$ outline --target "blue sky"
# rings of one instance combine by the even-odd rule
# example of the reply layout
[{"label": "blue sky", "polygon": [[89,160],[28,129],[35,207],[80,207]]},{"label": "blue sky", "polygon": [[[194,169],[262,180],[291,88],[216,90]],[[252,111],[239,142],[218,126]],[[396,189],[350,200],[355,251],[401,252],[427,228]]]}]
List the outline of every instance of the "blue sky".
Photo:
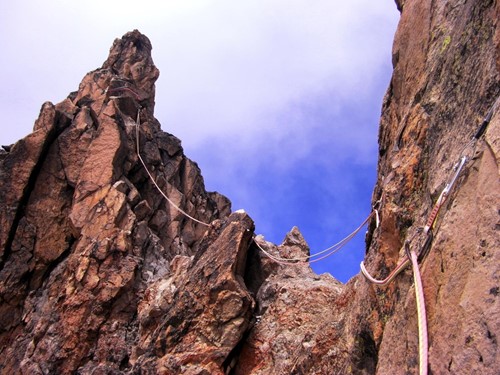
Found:
[{"label": "blue sky", "polygon": [[[138,29],[149,37],[153,45],[153,58],[161,73],[157,84],[156,115],[165,130],[181,138],[186,155],[199,164],[208,190],[221,192],[231,199],[234,210],[244,208],[256,222],[256,231],[278,245],[293,226],[298,226],[314,253],[336,242],[357,227],[369,213],[371,196],[376,174],[378,125],[383,96],[390,81],[392,41],[399,17],[393,0],[336,2],[329,0],[223,0],[91,1],[20,1],[0,3],[0,44],[2,51],[0,66],[0,111],[2,118],[0,144],[10,144],[29,133],[44,101],[59,102],[76,89],[84,74],[102,65],[114,39],[133,29]],[[314,264],[313,269],[319,273],[328,272],[344,282],[357,273],[364,251],[364,230],[350,245],[328,259]]]}]

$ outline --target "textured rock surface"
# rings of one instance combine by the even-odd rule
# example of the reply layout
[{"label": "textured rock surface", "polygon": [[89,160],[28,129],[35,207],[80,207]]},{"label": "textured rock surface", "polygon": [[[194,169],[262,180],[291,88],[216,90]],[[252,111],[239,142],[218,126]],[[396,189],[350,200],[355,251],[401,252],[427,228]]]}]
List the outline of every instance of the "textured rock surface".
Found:
[{"label": "textured rock surface", "polygon": [[[255,288],[257,304],[254,325],[243,345],[234,374],[274,374],[309,373],[313,371],[319,373],[330,373],[337,368],[343,355],[342,348],[335,337],[329,337],[325,331],[326,326],[335,325],[342,315],[341,311],[335,304],[342,290],[342,284],[327,274],[316,276],[307,263],[297,263],[293,265],[278,265],[268,259],[259,259],[256,245],[250,250],[249,269],[252,275],[262,275],[263,282],[257,285],[248,284]],[[259,244],[272,254],[284,257],[302,257],[310,253],[307,245],[298,230],[294,228],[279,247],[269,243]]]},{"label": "textured rock surface", "polygon": [[[0,155],[0,372],[34,374],[70,373],[93,374],[406,374],[418,372],[417,323],[411,270],[404,271],[388,287],[373,286],[360,274],[344,285],[327,275],[315,275],[307,264],[280,265],[263,256],[255,242],[276,256],[291,257],[308,255],[309,248],[295,227],[278,247],[256,236],[252,220],[243,212],[231,213],[229,200],[217,193],[206,193],[198,166],[184,156],[179,139],[162,131],[154,115],[154,84],[159,75],[151,57],[151,43],[136,30],[115,41],[104,66],[86,75],[78,90],[60,104],[44,103],[33,132]],[[380,150],[378,180],[372,200],[380,200],[380,228],[371,223],[367,237],[366,266],[375,277],[384,278],[403,256],[401,248],[406,239],[416,249],[423,238],[418,234],[451,173],[461,151],[500,92],[500,4],[494,1],[438,2],[426,1],[396,1],[402,14],[393,49],[394,73],[383,104],[379,136]],[[433,374],[499,373],[498,339],[500,332],[499,282],[500,276],[500,184],[500,110],[494,113],[490,126],[439,217],[430,253],[421,263],[429,321],[430,369]],[[189,219],[166,201],[150,181],[136,154],[136,122],[139,118],[141,155],[161,188],[174,203],[205,225]]]},{"label": "textured rock surface", "polygon": [[[394,74],[384,102],[380,131],[379,181],[375,190],[375,198],[385,191],[385,202],[381,211],[382,229],[375,231],[367,257],[368,268],[379,277],[387,274],[387,270],[393,268],[399,256],[398,252],[405,240],[411,239],[417,229],[422,227],[435,201],[451,175],[463,146],[472,136],[500,92],[500,33],[498,26],[500,3],[491,1],[453,2],[405,1],[393,49]],[[499,229],[500,199],[499,171],[500,111],[496,110],[483,142],[479,143],[476,156],[458,182],[458,187],[439,218],[430,254],[423,262],[422,271],[429,321],[430,369],[434,374],[451,373],[497,373],[500,366],[497,342],[500,331],[500,307],[497,290],[500,279]],[[346,287],[357,289],[359,296],[372,297],[363,303],[368,309],[360,311],[359,318],[370,323],[368,331],[376,349],[377,373],[412,374],[418,369],[417,328],[413,287],[409,270],[386,288],[366,286],[366,281],[359,276]],[[381,179],[390,175],[390,181],[384,184]]]},{"label": "textured rock surface", "polygon": [[[239,222],[243,233],[250,229],[249,218],[229,218],[230,202],[216,193],[206,193],[198,167],[183,155],[179,139],[163,132],[153,115],[154,84],[159,74],[151,58],[150,41],[138,32],[131,32],[115,42],[103,67],[88,74],[83,80],[77,92],[58,105],[44,104],[32,134],[17,143],[1,159],[1,208],[0,333],[1,368],[3,373],[70,373],[78,369],[84,373],[99,373],[92,371],[128,370],[137,361],[155,351],[146,322],[167,325],[153,316],[162,314],[161,306],[145,307],[145,296],[153,296],[172,273],[171,264],[201,272],[201,263],[190,258],[195,254],[209,253],[211,248],[206,236],[217,237],[205,226],[187,219],[162,199],[139,164],[135,150],[135,121],[140,107],[140,140],[143,157],[162,189],[185,211],[208,223],[218,218],[227,227],[226,219]],[[246,296],[246,291],[230,277],[239,258],[230,259],[229,254],[244,255],[249,238],[238,240],[238,230],[233,228],[231,240],[224,243],[228,264],[219,272],[237,296]],[[234,340],[245,331],[252,299],[241,307],[227,307],[241,322],[220,330],[218,339],[223,341],[229,329]],[[121,83],[117,87],[128,87],[134,90],[110,90],[118,79]],[[228,238],[223,230],[220,238]],[[220,279],[212,287],[219,288]]]}]

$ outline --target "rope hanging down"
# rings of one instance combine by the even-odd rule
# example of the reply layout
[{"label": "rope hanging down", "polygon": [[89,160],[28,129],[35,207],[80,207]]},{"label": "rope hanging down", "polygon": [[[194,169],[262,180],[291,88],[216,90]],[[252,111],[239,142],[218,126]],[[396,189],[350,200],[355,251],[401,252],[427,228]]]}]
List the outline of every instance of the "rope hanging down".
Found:
[{"label": "rope hanging down", "polygon": [[[500,99],[499,95],[473,137],[463,148],[458,161],[454,168],[455,172],[441,193],[430,214],[422,231],[428,236],[418,255],[410,247],[410,241],[405,242],[405,257],[385,279],[376,279],[369,274],[363,261],[360,265],[361,272],[371,282],[378,285],[385,285],[389,283],[404,269],[411,263],[413,270],[416,297],[419,337],[419,361],[420,375],[426,375],[428,370],[428,338],[425,305],[423,289],[418,262],[423,259],[428,252],[432,243],[434,226],[439,212],[453,188],[459,176],[467,163],[472,157],[466,155],[467,151],[472,150],[472,155],[474,154],[477,141],[481,138],[490,122]],[[327,258],[339,250],[351,240],[374,215],[376,219],[376,227],[380,226],[378,210],[374,206],[372,211],[359,227],[339,242],[324,250],[308,256],[293,258],[285,258],[268,253],[254,238],[254,242],[263,253],[275,262],[289,265],[307,261],[311,263]],[[136,144],[138,158],[155,187],[170,205],[188,218],[207,227],[211,225],[193,217],[176,205],[161,189],[148,169],[140,154],[139,128],[140,124],[140,106],[139,106],[136,123]],[[124,87],[122,91],[130,91],[136,98],[140,97],[135,91],[128,87]],[[114,88],[113,91],[120,91],[120,88]]]},{"label": "rope hanging down", "polygon": [[414,281],[415,287],[418,325],[419,347],[419,362],[420,374],[423,375],[427,374],[428,364],[428,335],[426,314],[425,301],[422,282],[416,253],[410,249],[408,241],[405,246],[407,257],[410,258],[413,270]]},{"label": "rope hanging down", "polygon": [[[433,238],[433,232],[438,214],[450,194],[467,162],[472,159],[475,153],[477,142],[482,136],[486,130],[499,103],[500,95],[497,98],[474,135],[471,139],[463,148],[460,153],[459,159],[454,168],[454,172],[451,178],[442,191],[432,209],[423,229],[418,230],[410,241],[405,241],[405,256],[389,275],[384,279],[380,280],[371,276],[367,270],[363,262],[361,262],[360,267],[362,273],[369,281],[377,285],[385,285],[389,283],[403,270],[411,263],[413,270],[416,298],[419,339],[419,361],[420,375],[426,375],[428,372],[428,337],[426,316],[424,295],[418,262],[423,260],[430,249]],[[414,251],[410,249],[410,243],[418,233],[423,233],[427,235],[426,239],[419,252],[418,257]]]},{"label": "rope hanging down", "polygon": [[[434,228],[438,214],[440,210],[453,188],[459,176],[469,160],[472,159],[478,141],[484,133],[500,101],[499,95],[473,137],[464,147],[461,152],[458,161],[455,165],[453,176],[445,186],[438,199],[434,205],[422,231],[428,236],[422,249],[419,254],[419,258],[423,258],[424,253],[429,250],[430,244],[432,241],[433,235],[432,231]],[[410,258],[406,256],[385,279],[379,280],[372,277],[368,272],[362,261],[360,265],[361,270],[364,276],[373,283],[380,285],[385,285],[394,279],[410,262]],[[471,151],[471,156],[468,156],[468,151]]]}]

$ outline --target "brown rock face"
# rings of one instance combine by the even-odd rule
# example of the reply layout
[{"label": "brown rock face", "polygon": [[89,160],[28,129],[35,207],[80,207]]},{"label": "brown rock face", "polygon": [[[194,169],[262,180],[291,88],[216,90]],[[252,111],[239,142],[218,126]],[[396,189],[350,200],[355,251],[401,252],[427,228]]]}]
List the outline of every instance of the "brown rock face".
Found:
[{"label": "brown rock face", "polygon": [[[115,41],[103,67],[87,74],[76,92],[59,104],[44,103],[33,132],[0,155],[0,373],[12,374],[409,374],[418,372],[418,334],[412,270],[407,269],[386,286],[372,285],[361,273],[344,285],[327,275],[315,275],[307,263],[278,264],[263,255],[257,245],[277,256],[292,257],[308,255],[309,248],[295,227],[278,247],[254,235],[253,221],[243,212],[231,213],[230,202],[220,194],[206,192],[198,166],[184,156],[179,139],[162,131],[153,114],[155,82],[159,74],[152,61],[150,41],[136,30]],[[500,92],[500,4],[492,1],[434,2],[426,1],[396,1],[402,13],[393,51],[394,73],[384,101],[379,135],[380,151],[378,179],[372,200],[380,200],[380,227],[371,222],[367,238],[366,268],[377,278],[384,278],[404,256],[403,245],[408,240],[412,249],[418,250],[425,237],[421,230],[440,192],[448,182],[461,151]],[[421,262],[429,332],[429,369],[432,374],[497,374],[500,368],[497,339],[500,333],[500,259],[499,214],[500,106],[437,219],[429,254]],[[163,198],[143,168],[136,151],[136,141],[156,183],[174,204],[198,221],[191,220]]]},{"label": "brown rock face", "polygon": [[[381,210],[382,229],[376,230],[367,255],[368,268],[378,277],[385,276],[401,255],[397,253],[404,241],[411,240],[419,228],[423,227],[435,201],[449,180],[461,152],[500,93],[500,32],[498,28],[500,9],[498,2],[476,1],[457,4],[426,1],[405,1],[393,51],[394,73],[384,103],[380,132],[379,181],[375,190],[375,199],[384,191],[386,200]],[[500,330],[498,288],[499,282],[499,208],[500,196],[499,173],[500,108],[497,107],[483,141],[478,143],[476,152],[457,182],[457,186],[438,219],[430,252],[421,265],[428,314],[429,336],[429,367],[433,374],[468,373],[496,374],[500,367],[497,340]],[[365,306],[371,306],[359,316],[370,323],[370,332],[377,351],[377,373],[413,373],[418,369],[417,328],[414,295],[410,274],[403,274],[388,287],[379,288],[367,285],[361,277],[353,281],[359,285],[358,291],[367,288],[366,294],[373,296]],[[416,235],[410,246],[417,247],[420,235]],[[389,182],[384,183],[382,178],[390,176]]]},{"label": "brown rock face", "polygon": [[[157,288],[172,274],[171,263],[201,272],[207,261],[204,257],[214,253],[213,246],[231,233],[232,237],[224,243],[227,258],[213,287],[221,289],[221,318],[228,327],[219,327],[219,337],[229,352],[246,328],[253,301],[236,279],[238,271],[234,265],[245,255],[251,233],[251,220],[240,215],[229,217],[230,201],[216,193],[206,193],[198,167],[183,155],[179,139],[163,132],[153,115],[154,84],[159,74],[151,58],[151,45],[146,37],[135,31],[114,42],[108,59],[101,68],[88,74],[83,80],[78,91],[58,105],[44,104],[32,134],[15,144],[9,153],[1,155],[1,193],[0,334],[1,368],[3,373],[71,373],[77,371],[88,373],[131,370],[136,362],[161,351],[158,362],[143,367],[154,372],[168,352],[159,341],[151,343],[150,327],[156,323],[156,336],[164,338],[159,326],[172,330],[165,322],[186,320],[170,309],[166,318],[161,306],[146,307],[147,295],[162,299],[167,290]],[[140,112],[140,140],[142,155],[160,187],[182,208],[203,222],[213,222],[213,229],[189,220],[163,200],[140,165],[135,150],[137,113]],[[189,301],[189,293],[196,293],[196,286],[181,293]],[[220,364],[225,354],[216,353],[213,362]],[[235,297],[248,299],[240,305],[233,306]],[[224,296],[224,280],[233,293]]]}]

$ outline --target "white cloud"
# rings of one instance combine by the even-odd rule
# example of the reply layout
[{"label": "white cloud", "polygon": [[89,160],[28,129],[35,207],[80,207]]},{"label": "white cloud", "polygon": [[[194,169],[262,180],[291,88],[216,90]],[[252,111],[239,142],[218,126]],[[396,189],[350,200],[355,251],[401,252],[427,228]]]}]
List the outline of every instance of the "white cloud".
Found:
[{"label": "white cloud", "polygon": [[[169,52],[154,56],[164,66],[159,91],[166,99],[157,114],[166,119],[165,126],[179,129],[181,138],[195,144],[215,134],[239,134],[243,129],[247,138],[268,129],[287,130],[270,121],[294,104],[334,89],[339,100],[347,100],[354,95],[362,95],[364,89],[372,84],[374,70],[389,59],[389,41],[392,37],[392,29],[377,37],[387,39],[386,49],[373,42],[376,27],[368,26],[389,20],[391,15],[384,16],[372,2],[354,1],[340,7],[330,1],[314,1],[223,2],[187,21],[173,26],[162,40],[161,48]],[[181,36],[182,44],[172,34]],[[163,57],[169,59],[163,64]],[[202,126],[208,121],[210,126]]]},{"label": "white cloud", "polygon": [[[286,127],[274,123],[272,119],[289,110],[290,105],[334,89],[340,100],[348,100],[360,87],[372,84],[372,70],[388,59],[388,47],[380,49],[380,43],[374,44],[372,38],[392,38],[394,5],[357,0],[341,4],[327,0],[313,2],[302,0],[234,1],[141,1],[104,1],[70,2],[60,1],[11,2],[2,6],[2,43],[6,50],[2,71],[2,97],[32,97],[37,110],[30,109],[29,127],[44,99],[59,101],[76,88],[84,73],[102,64],[113,39],[134,28],[138,28],[149,36],[154,46],[154,58],[162,73],[158,84],[157,113],[165,128],[195,147],[209,137],[244,133],[247,139],[258,136],[263,130],[272,133],[287,131]],[[379,25],[388,22],[388,31],[369,25]]]}]

